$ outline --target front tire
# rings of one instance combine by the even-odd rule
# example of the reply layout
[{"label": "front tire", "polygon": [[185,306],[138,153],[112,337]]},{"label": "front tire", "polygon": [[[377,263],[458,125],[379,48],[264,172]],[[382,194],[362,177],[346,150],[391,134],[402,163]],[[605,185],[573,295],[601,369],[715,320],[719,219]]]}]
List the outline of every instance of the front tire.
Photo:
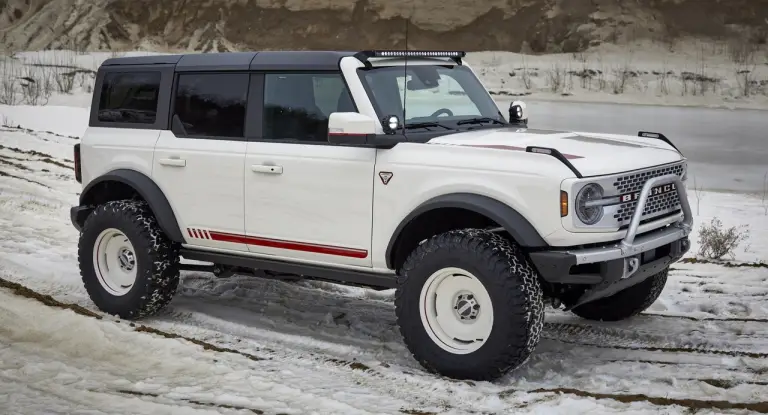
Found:
[{"label": "front tire", "polygon": [[131,200],[110,201],[97,207],[88,217],[83,226],[78,245],[78,258],[83,283],[92,301],[101,311],[127,319],[136,319],[155,314],[168,305],[177,290],[179,279],[179,246],[167,238],[160,228],[153,214],[145,202]]},{"label": "front tire", "polygon": [[667,280],[669,268],[665,268],[664,270],[648,278],[643,281],[609,297],[603,298],[575,307],[572,312],[582,318],[595,321],[608,321],[612,322],[624,320],[639,314],[647,309],[657,300],[664,288]]},{"label": "front tire", "polygon": [[428,239],[410,254],[403,266],[398,281],[395,303],[398,322],[404,341],[416,360],[428,371],[459,379],[493,380],[525,363],[538,343],[543,324],[544,312],[543,297],[536,273],[519,249],[501,236],[483,230],[467,229],[447,232]]}]

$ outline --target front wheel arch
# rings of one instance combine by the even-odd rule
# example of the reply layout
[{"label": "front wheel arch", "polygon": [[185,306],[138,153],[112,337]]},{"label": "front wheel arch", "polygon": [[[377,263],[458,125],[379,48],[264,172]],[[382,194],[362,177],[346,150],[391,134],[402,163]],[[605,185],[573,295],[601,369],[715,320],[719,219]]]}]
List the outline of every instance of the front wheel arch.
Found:
[{"label": "front wheel arch", "polygon": [[421,204],[399,223],[391,237],[386,249],[386,266],[391,269],[396,269],[398,257],[402,257],[403,253],[399,252],[401,243],[408,236],[410,225],[416,223],[423,216],[440,209],[457,209],[471,212],[476,215],[500,226],[507,232],[518,246],[527,248],[548,247],[547,243],[529,221],[513,208],[495,199],[486,196],[470,193],[453,193],[435,197]]}]

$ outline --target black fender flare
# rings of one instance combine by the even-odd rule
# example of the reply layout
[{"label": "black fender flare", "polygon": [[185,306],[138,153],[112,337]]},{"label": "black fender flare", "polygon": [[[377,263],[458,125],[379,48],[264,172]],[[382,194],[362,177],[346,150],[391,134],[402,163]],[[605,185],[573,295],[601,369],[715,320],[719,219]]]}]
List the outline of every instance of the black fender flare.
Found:
[{"label": "black fender flare", "polygon": [[108,181],[120,182],[133,188],[148,204],[155,216],[159,225],[168,238],[175,242],[184,243],[184,238],[173,210],[165,195],[156,183],[149,177],[137,171],[129,169],[116,169],[98,177],[88,183],[81,193],[79,200],[81,206],[85,206],[88,199],[89,191],[99,184]]},{"label": "black fender flare", "polygon": [[446,208],[462,208],[482,215],[497,223],[507,231],[518,245],[529,248],[539,248],[549,246],[527,219],[510,206],[490,197],[469,193],[453,193],[438,196],[428,200],[420,205],[401,221],[391,237],[386,249],[386,263],[388,268],[392,269],[392,254],[404,229],[415,219],[421,215],[435,209]]}]

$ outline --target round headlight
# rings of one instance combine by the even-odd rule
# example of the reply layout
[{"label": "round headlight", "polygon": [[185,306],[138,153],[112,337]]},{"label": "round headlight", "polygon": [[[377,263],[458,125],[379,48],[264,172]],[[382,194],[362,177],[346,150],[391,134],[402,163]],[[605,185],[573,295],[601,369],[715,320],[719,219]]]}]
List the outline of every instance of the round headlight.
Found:
[{"label": "round headlight", "polygon": [[604,208],[603,206],[586,206],[589,201],[599,200],[603,198],[603,189],[599,184],[591,183],[583,187],[578,193],[576,197],[575,209],[577,217],[586,225],[592,225],[598,222],[602,219]]}]

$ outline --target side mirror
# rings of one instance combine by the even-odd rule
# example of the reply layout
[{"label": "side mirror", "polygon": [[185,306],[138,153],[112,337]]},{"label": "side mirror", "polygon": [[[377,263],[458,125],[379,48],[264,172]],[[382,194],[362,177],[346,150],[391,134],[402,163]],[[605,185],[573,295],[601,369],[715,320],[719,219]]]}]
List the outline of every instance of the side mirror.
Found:
[{"label": "side mirror", "polygon": [[521,101],[514,101],[510,104],[509,111],[509,122],[513,124],[519,124],[527,127],[528,118],[527,109],[525,102]]},{"label": "side mirror", "polygon": [[334,112],[329,116],[328,127],[328,142],[332,144],[370,144],[373,138],[376,134],[376,120],[366,115],[354,112]]}]

